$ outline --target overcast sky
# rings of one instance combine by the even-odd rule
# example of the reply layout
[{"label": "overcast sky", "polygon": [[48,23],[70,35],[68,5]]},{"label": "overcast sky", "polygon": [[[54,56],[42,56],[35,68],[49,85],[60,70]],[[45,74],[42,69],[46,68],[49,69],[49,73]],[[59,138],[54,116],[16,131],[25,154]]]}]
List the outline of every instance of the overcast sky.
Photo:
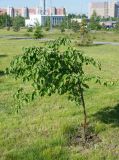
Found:
[{"label": "overcast sky", "polygon": [[[65,7],[68,12],[75,13],[79,13],[83,12],[87,13],[88,11],[88,5],[89,1],[90,1],[92,0],[46,0],[47,4],[47,8],[48,7],[50,6],[50,2],[52,1],[52,6],[61,7]],[[26,6],[31,7],[31,6],[35,7],[39,5],[39,6],[43,6],[42,5],[43,0],[0,0],[0,7],[6,7],[11,6],[18,7],[22,7]]]}]

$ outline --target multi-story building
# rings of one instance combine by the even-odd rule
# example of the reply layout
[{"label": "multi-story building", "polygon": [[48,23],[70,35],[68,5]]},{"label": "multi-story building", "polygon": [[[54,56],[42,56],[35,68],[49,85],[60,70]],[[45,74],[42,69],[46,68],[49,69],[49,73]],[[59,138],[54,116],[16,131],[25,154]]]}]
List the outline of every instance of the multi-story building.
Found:
[{"label": "multi-story building", "polygon": [[7,10],[7,15],[11,16],[9,17],[14,17],[15,15],[15,9],[12,7],[8,7]]},{"label": "multi-story building", "polygon": [[21,8],[8,7],[7,9],[3,8],[0,9],[0,13],[3,14],[7,13],[7,15],[11,16],[9,17],[14,17],[18,15],[22,16],[26,18],[29,16],[29,9],[27,7]]},{"label": "multi-story building", "polygon": [[21,16],[27,18],[29,17],[29,12],[28,7],[23,7],[25,8],[22,8]]},{"label": "multi-story building", "polygon": [[91,15],[92,15],[94,11],[96,12],[98,16],[105,17],[105,18],[112,17],[119,17],[119,4],[116,0],[112,0],[112,1],[97,2],[91,2],[89,5],[89,17],[91,17]]},{"label": "multi-story building", "polygon": [[56,7],[51,7],[53,8],[48,8],[47,11],[47,15],[52,15],[50,14],[56,15],[57,14],[56,11],[57,11]]},{"label": "multi-story building", "polygon": [[62,7],[63,8],[57,8],[56,11],[56,15],[65,15],[66,13],[66,9]]},{"label": "multi-story building", "polygon": [[[11,16],[9,17],[14,17],[18,15],[22,16],[26,18],[30,17],[30,16],[39,14],[44,15],[44,11],[43,8],[39,7],[30,8],[26,7],[20,8],[9,7],[7,8],[0,8],[0,15],[6,13],[9,15]],[[65,8],[59,8],[54,7],[46,9],[45,14],[46,15],[52,15],[50,14],[55,15],[65,15],[66,11]]]},{"label": "multi-story building", "polygon": [[114,0],[109,2],[108,3],[108,17],[116,17],[116,7],[115,9],[116,5],[116,1]]},{"label": "multi-story building", "polygon": [[43,4],[42,8],[38,7],[34,8],[23,7],[25,8],[18,8],[8,7],[7,10],[1,9],[0,10],[0,14],[8,13],[7,14],[11,16],[9,17],[14,17],[18,15],[22,16],[26,18],[25,23],[26,26],[35,26],[37,22],[41,25],[42,25],[42,26],[46,24],[47,20],[50,19],[50,22],[52,26],[60,25],[61,24],[63,20],[66,15],[66,11],[65,8],[61,8],[51,7],[47,9],[46,8],[46,0],[42,0]]},{"label": "multi-story building", "polygon": [[119,17],[119,2],[117,2],[115,6],[115,16],[118,17]]},{"label": "multi-story building", "polygon": [[46,10],[44,6],[43,11],[42,9],[40,13],[35,12],[37,11],[33,9],[31,10],[29,10],[29,19],[26,19],[25,21],[25,25],[28,26],[35,26],[37,22],[41,25],[44,26],[49,18],[52,25],[53,26],[60,25],[62,22],[65,16],[66,10],[65,12],[65,8],[60,8],[52,7],[47,9]]}]

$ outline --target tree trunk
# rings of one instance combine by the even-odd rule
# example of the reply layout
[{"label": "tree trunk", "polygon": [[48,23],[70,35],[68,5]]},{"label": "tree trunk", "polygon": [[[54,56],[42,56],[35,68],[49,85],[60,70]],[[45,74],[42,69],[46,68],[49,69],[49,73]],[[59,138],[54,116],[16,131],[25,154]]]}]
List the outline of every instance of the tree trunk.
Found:
[{"label": "tree trunk", "polygon": [[84,140],[86,143],[86,130],[87,122],[87,118],[86,107],[84,98],[83,89],[80,84],[80,90],[81,102],[83,107],[84,121],[83,128],[84,136]]}]

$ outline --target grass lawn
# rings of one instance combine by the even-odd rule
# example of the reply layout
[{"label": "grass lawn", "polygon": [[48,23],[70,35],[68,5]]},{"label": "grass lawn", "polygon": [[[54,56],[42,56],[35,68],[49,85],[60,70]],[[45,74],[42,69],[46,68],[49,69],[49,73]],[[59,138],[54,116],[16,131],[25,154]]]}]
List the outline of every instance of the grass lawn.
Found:
[{"label": "grass lawn", "polygon": [[[119,33],[112,31],[96,31],[95,33],[95,31],[91,33],[92,35],[92,37],[94,41],[109,42],[119,42]],[[54,29],[51,31],[47,31],[43,30],[44,36],[44,38],[54,39],[60,36],[60,37],[63,36],[68,36],[73,40],[77,40],[79,38],[79,34],[75,33],[71,30],[65,30],[65,32],[61,33],[62,32],[58,29]],[[18,32],[14,32],[11,27],[10,31],[7,31],[7,29],[0,29],[0,36],[6,35],[7,36],[23,37],[33,37],[33,32],[27,32],[27,29],[23,28],[25,29],[22,29]]]},{"label": "grass lawn", "polygon": [[96,31],[98,32],[94,33],[93,34],[94,41],[98,41],[107,42],[119,42],[119,32],[117,32],[111,31],[113,32],[109,31]]},{"label": "grass lawn", "polygon": [[[107,87],[92,84],[89,90],[85,92],[86,100],[86,105],[87,107],[89,120],[95,131],[98,135],[102,141],[85,149],[80,146],[76,145],[69,145],[69,139],[70,135],[74,133],[75,128],[79,126],[82,122],[83,117],[82,114],[82,107],[77,107],[74,103],[67,100],[67,95],[62,96],[56,95],[56,94],[50,97],[39,98],[30,104],[23,107],[17,115],[12,95],[17,89],[21,85],[22,85],[20,81],[16,81],[10,77],[6,77],[3,73],[6,67],[8,67],[11,60],[14,56],[22,53],[22,48],[26,46],[39,46],[43,44],[36,40],[11,40],[3,38],[0,41],[0,160],[118,160],[119,158],[119,91],[119,87],[118,85]],[[88,56],[91,56],[101,61],[102,65],[102,71],[93,71],[106,79],[118,79],[119,75],[119,46],[99,45],[100,46],[86,47],[80,47]],[[88,68],[88,72],[93,72],[92,68]]]},{"label": "grass lawn", "polygon": [[0,29],[0,36],[4,35],[13,36],[23,36],[27,33],[28,33],[26,29],[22,29],[18,32],[13,31],[12,27],[9,31],[5,28],[4,29]]}]

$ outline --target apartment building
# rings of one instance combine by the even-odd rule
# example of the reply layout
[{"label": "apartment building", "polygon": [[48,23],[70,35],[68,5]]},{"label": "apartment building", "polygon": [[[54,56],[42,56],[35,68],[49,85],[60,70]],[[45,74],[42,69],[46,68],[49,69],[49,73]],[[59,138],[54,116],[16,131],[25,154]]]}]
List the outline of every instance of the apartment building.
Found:
[{"label": "apartment building", "polygon": [[[26,18],[30,17],[30,16],[39,14],[44,15],[44,12],[42,8],[40,7],[36,7],[30,8],[26,7],[20,8],[9,7],[5,8],[0,8],[0,15],[7,13],[9,15],[11,16],[9,17],[14,17],[18,15],[22,16]],[[45,15],[52,15],[50,14],[55,15],[61,15],[61,16],[65,15],[66,11],[66,10],[65,8],[61,8],[51,7],[52,8],[47,8],[45,11]]]},{"label": "apartment building", "polygon": [[97,2],[91,2],[89,5],[89,17],[91,17],[91,16],[95,10],[95,12],[96,12],[98,16],[105,17],[105,18],[112,17],[119,17],[119,2],[118,2],[115,0],[110,0],[112,1]]}]

